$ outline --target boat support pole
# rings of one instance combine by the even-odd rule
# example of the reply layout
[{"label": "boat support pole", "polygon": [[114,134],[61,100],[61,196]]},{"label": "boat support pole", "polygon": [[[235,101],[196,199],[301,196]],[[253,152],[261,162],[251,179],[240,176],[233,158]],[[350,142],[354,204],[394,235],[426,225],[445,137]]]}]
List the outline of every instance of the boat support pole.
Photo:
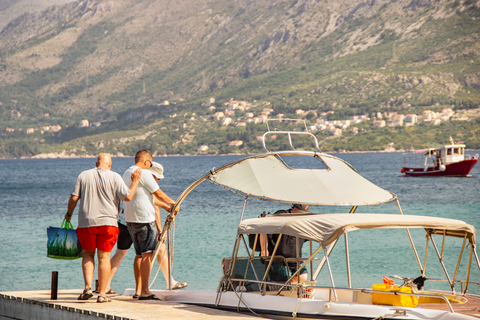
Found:
[{"label": "boat support pole", "polygon": [[328,256],[327,250],[324,246],[324,254],[326,261],[329,272],[329,274],[331,282],[333,289],[334,296],[335,302],[338,301],[337,293],[335,287],[334,281],[331,269]]},{"label": "boat support pole", "polygon": [[429,241],[431,237],[431,234],[428,234],[426,238],[426,241],[424,263],[422,271],[422,276],[425,277],[426,273],[426,267],[428,255]]},{"label": "boat support pole", "polygon": [[[463,254],[467,238],[467,235],[465,234],[462,245],[461,250],[460,252],[458,261],[453,279],[454,284],[455,283],[458,273],[458,272]],[[470,256],[469,267],[470,269],[471,257],[471,253]],[[467,274],[467,278],[466,280],[468,284],[468,272]]]},{"label": "boat support pole", "polygon": [[344,234],[345,244],[346,261],[347,273],[347,278],[348,288],[352,288],[351,279],[350,261],[349,254],[349,246],[348,237],[348,233],[346,233]]},{"label": "boat support pole", "polygon": [[473,253],[473,255],[477,264],[477,266],[479,269],[480,271],[480,264],[479,259],[477,253],[475,249],[475,245],[471,243],[471,249],[470,253],[469,264],[466,281],[465,289],[464,293],[466,293],[468,288],[469,280],[470,276],[470,272],[472,256]]},{"label": "boat support pole", "polygon": [[431,241],[434,248],[438,257],[445,274],[452,290],[454,291],[454,284],[450,278],[450,276],[449,276],[445,266],[444,263],[443,258],[440,254],[440,253],[432,236],[430,236]]},{"label": "boat support pole", "polygon": [[[235,266],[236,261],[236,257],[240,246],[239,239],[238,226],[237,228],[237,232],[236,234],[234,246],[231,257],[231,263],[229,271],[229,276],[230,278],[232,274]],[[243,219],[247,201],[249,196],[245,196],[245,198],[242,211],[239,222],[239,225]],[[219,289],[217,289],[217,295],[221,294]],[[220,299],[220,297],[218,297],[218,302]]]},{"label": "boat support pole", "polygon": [[[351,267],[350,263],[349,250],[348,233],[346,233],[344,234],[345,246],[346,262],[347,274],[347,278],[348,288],[352,288],[351,277]],[[356,211],[357,207],[358,206],[353,206],[350,211],[349,213],[352,214]]]},{"label": "boat support pole", "polygon": [[[312,277],[313,280],[316,280],[324,265],[326,260],[324,259],[326,258],[322,258],[322,259],[317,267],[313,276]],[[329,256],[331,252],[335,246],[338,240],[334,240],[328,247],[328,254]],[[357,206],[353,206],[349,212],[349,214],[353,214],[356,210],[359,207]],[[347,269],[349,269],[349,253],[348,251],[346,252],[348,261],[347,262]]]},{"label": "boat support pole", "polygon": [[[423,275],[423,270],[421,262],[414,243],[412,237],[408,228],[406,228],[407,234],[408,236],[416,259],[421,272],[422,272]],[[398,198],[396,200],[397,206],[401,215],[403,215],[403,212],[400,205]]]},{"label": "boat support pole", "polygon": [[[239,244],[238,243],[239,239],[238,226],[237,229],[236,238],[232,254],[232,266],[231,271],[233,271],[233,266],[235,262],[234,259],[236,256],[236,252],[238,252],[238,248]],[[242,212],[240,217],[239,224],[240,224],[243,219],[244,214],[248,197],[249,196],[246,196],[244,202]]]},{"label": "boat support pole", "polygon": [[469,261],[467,273],[465,284],[465,289],[463,293],[466,294],[466,293],[468,289],[469,280],[470,276],[470,272],[472,259],[472,253],[475,252],[474,247],[472,244],[469,257]]},{"label": "boat support pole", "polygon": [[171,281],[172,277],[171,268],[171,263],[170,246],[170,230],[167,230],[167,253],[168,273],[167,271],[169,279],[168,286],[168,290],[170,290],[172,289],[172,285]]},{"label": "boat support pole", "polygon": [[256,279],[258,281],[259,279],[255,268],[253,262],[253,255],[255,251],[252,251],[252,254],[250,254],[249,248],[247,244],[243,235],[241,235],[242,240],[244,244],[247,254],[249,258],[249,263],[252,268],[253,271]]},{"label": "boat support pole", "polygon": [[480,271],[480,263],[477,253],[473,244],[470,245],[474,248],[472,248],[475,258],[476,262],[477,262],[477,266],[479,269]]}]

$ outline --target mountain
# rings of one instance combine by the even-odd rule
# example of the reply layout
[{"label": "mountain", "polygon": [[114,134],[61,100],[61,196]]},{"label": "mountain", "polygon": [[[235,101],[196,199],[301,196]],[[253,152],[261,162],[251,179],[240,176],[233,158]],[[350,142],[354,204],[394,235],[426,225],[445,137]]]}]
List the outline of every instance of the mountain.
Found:
[{"label": "mountain", "polygon": [[[82,136],[96,145],[104,133],[113,132],[120,138],[130,138],[133,131],[138,137],[150,132],[147,127],[153,125],[156,136],[162,127],[180,134],[169,133],[167,153],[179,153],[181,144],[192,143],[199,131],[220,127],[171,120],[173,115],[191,113],[205,117],[211,116],[201,104],[206,98],[215,97],[217,109],[231,98],[246,100],[258,105],[270,105],[277,112],[294,116],[297,108],[320,112],[334,110],[338,116],[377,112],[420,113],[424,108],[437,109],[447,106],[459,109],[477,108],[480,100],[480,41],[480,8],[474,0],[322,0],[245,1],[241,0],[178,0],[174,2],[162,0],[85,0],[52,6],[40,13],[26,13],[12,20],[0,33],[0,108],[2,126],[16,129],[28,126],[58,125],[73,128],[83,118],[102,123],[102,127],[83,131],[75,130],[37,139],[43,143],[17,150],[14,154],[34,155],[64,143],[79,144]],[[3,154],[12,154],[8,149],[20,141],[28,143],[28,138],[3,133]],[[83,146],[76,148],[94,153],[100,149]]]},{"label": "mountain", "polygon": [[17,17],[27,12],[39,12],[45,9],[50,6],[57,4],[61,4],[69,2],[71,0],[34,0],[36,1],[28,0],[2,0],[0,3],[0,30],[12,20]]}]

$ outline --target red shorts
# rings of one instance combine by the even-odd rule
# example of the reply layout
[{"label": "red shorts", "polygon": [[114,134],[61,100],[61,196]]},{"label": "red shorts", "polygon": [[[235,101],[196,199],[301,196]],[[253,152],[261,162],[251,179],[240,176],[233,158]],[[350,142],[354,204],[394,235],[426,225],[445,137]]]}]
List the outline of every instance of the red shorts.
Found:
[{"label": "red shorts", "polygon": [[92,251],[96,249],[106,252],[111,252],[117,241],[119,232],[118,227],[112,226],[96,226],[98,227],[77,228],[77,236],[83,250]]}]

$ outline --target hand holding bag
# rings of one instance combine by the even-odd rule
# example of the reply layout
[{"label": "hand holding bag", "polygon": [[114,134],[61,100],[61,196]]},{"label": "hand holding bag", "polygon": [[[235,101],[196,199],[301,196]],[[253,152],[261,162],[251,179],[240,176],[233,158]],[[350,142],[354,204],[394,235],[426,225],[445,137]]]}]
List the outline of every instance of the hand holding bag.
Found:
[{"label": "hand holding bag", "polygon": [[57,259],[71,260],[76,259],[82,257],[82,248],[78,240],[76,231],[70,222],[64,219],[60,228],[56,227],[48,227],[47,230],[48,241],[47,244],[47,257]]}]

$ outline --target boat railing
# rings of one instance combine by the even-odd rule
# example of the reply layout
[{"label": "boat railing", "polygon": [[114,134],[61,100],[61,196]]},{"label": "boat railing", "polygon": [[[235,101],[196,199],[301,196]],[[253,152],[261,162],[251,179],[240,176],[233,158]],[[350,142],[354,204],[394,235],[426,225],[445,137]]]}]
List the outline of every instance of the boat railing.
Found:
[{"label": "boat railing", "polygon": [[[306,136],[312,139],[314,144],[314,148],[316,149],[316,152],[322,152],[319,147],[318,139],[313,134],[309,132],[306,123],[305,119],[292,119],[282,118],[280,119],[267,119],[266,123],[267,127],[267,131],[263,135],[261,139],[263,148],[267,152],[271,152],[267,149],[266,142],[266,137],[269,135],[286,135],[287,137],[289,146],[292,151],[297,151],[293,144],[292,140],[292,136],[296,135],[301,136]],[[271,129],[269,123],[271,122],[284,122],[303,123],[304,131],[280,130],[276,128]]]},{"label": "boat railing", "polygon": [[[300,283],[289,284],[269,281],[253,280],[248,280],[240,278],[229,278],[229,281],[238,281],[238,283],[242,283],[247,281],[251,283],[256,283],[260,285],[274,285],[280,287],[282,287],[316,289],[334,291],[342,291],[359,292],[367,294],[378,293],[378,294],[395,295],[400,295],[413,296],[417,298],[420,297],[436,298],[444,301],[448,307],[451,313],[455,313],[448,298],[444,295],[431,293],[411,292],[390,291],[372,290],[374,289],[356,288],[335,287],[325,286],[316,286],[307,285]],[[329,295],[328,302],[337,302],[338,298],[334,299],[330,298],[333,296]],[[241,285],[236,287],[241,289]],[[333,297],[338,297],[335,293]],[[238,291],[243,291],[240,289],[238,289]]]},{"label": "boat railing", "polygon": [[479,154],[471,155],[473,154],[465,154],[465,160],[479,159],[477,158],[479,158]]},{"label": "boat railing", "polygon": [[425,153],[404,153],[403,156],[404,156],[404,160],[403,167],[429,167],[433,166],[433,167],[441,165],[440,160],[439,158],[435,158],[424,154]]}]

